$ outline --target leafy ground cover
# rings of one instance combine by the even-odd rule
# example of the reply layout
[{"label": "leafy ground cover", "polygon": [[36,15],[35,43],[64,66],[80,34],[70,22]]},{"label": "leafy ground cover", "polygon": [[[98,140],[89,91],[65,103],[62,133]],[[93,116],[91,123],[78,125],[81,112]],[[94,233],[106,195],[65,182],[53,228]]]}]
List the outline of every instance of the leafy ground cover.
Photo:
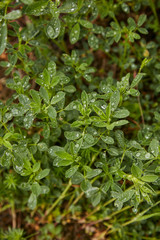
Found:
[{"label": "leafy ground cover", "polygon": [[72,239],[76,240],[133,239],[139,240],[143,239],[154,240],[160,239],[160,210],[159,206],[160,164],[159,142],[160,138],[160,96],[160,56],[160,1],[148,0],[68,0],[64,1],[40,0],[2,0],[0,6],[0,142],[0,239],[19,240],[27,239],[36,240],[65,240]]}]

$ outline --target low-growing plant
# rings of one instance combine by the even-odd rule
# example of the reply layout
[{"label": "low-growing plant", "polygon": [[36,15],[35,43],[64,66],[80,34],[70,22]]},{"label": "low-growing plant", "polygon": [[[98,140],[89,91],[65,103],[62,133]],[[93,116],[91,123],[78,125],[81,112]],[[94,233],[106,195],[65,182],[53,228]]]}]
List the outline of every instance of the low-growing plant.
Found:
[{"label": "low-growing plant", "polygon": [[[1,178],[0,183],[1,191],[0,195],[2,216],[6,209],[10,209],[12,218],[12,229],[2,231],[2,239],[26,239],[38,234],[38,239],[60,239],[63,234],[63,221],[74,216],[75,220],[91,225],[102,224],[97,239],[105,239],[105,235],[113,239],[157,239],[159,230],[158,219],[160,213],[158,205],[160,161],[159,148],[160,121],[159,104],[159,72],[160,66],[158,53],[160,40],[159,33],[159,17],[157,11],[160,7],[160,1],[140,0],[136,1],[126,0],[119,1],[109,0],[68,0],[64,1],[56,0],[23,0],[17,1],[5,0],[0,3],[0,49],[1,59],[0,64],[2,68],[6,85],[11,97],[5,97],[0,103],[0,152]],[[24,231],[17,227],[16,217],[17,211],[23,213],[29,225],[42,224],[43,229],[28,231],[23,222],[21,227]]]}]

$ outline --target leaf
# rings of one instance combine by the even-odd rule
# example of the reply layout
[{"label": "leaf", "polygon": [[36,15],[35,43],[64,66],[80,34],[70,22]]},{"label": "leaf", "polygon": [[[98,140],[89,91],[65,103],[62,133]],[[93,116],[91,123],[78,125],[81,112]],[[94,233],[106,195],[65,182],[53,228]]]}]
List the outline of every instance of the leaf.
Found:
[{"label": "leaf", "polygon": [[120,99],[120,93],[117,89],[116,92],[115,90],[110,99],[111,109],[112,112],[115,111],[118,106]]},{"label": "leaf", "polygon": [[72,177],[78,169],[79,167],[79,165],[76,165],[68,169],[65,173],[65,177],[68,178]]},{"label": "leaf", "polygon": [[114,112],[113,117],[116,118],[124,118],[129,116],[130,112],[126,109],[121,109],[123,110],[116,110],[118,111]]},{"label": "leaf", "polygon": [[98,49],[99,45],[99,40],[94,34],[90,34],[88,38],[88,43],[90,48],[93,48],[94,50]]},{"label": "leaf", "polygon": [[69,93],[73,93],[77,90],[76,89],[73,85],[69,85],[64,87],[64,91]]},{"label": "leaf", "polygon": [[39,151],[43,152],[48,150],[48,147],[46,143],[45,142],[41,142],[37,144],[37,146],[39,150]]},{"label": "leaf", "polygon": [[30,104],[30,100],[26,95],[22,94],[20,94],[19,97],[19,101],[21,104],[25,106],[25,105],[29,105]]},{"label": "leaf", "polygon": [[44,69],[43,74],[44,83],[45,83],[48,88],[50,84],[50,75],[47,69]]},{"label": "leaf", "polygon": [[0,55],[3,53],[6,47],[7,41],[7,25],[6,21],[2,21],[1,23],[0,30]]},{"label": "leaf", "polygon": [[93,24],[90,22],[86,20],[81,19],[80,22],[81,25],[86,28],[93,28]]},{"label": "leaf", "polygon": [[133,80],[130,87],[132,88],[136,86],[140,81],[145,74],[143,73],[138,73],[134,79]]},{"label": "leaf", "polygon": [[92,195],[91,202],[94,208],[96,206],[100,203],[101,197],[101,192],[96,193],[93,197]]},{"label": "leaf", "polygon": [[35,181],[32,185],[31,189],[33,193],[34,194],[38,197],[39,196],[41,192],[41,188],[39,184],[36,182]]},{"label": "leaf", "polygon": [[153,182],[157,180],[158,178],[158,176],[153,174],[147,174],[149,175],[145,175],[141,177],[141,180],[145,182]]},{"label": "leaf", "polygon": [[123,203],[126,202],[131,199],[135,192],[135,190],[126,190],[126,191],[119,195],[118,197],[118,201],[123,202]]},{"label": "leaf", "polygon": [[61,91],[59,91],[51,100],[51,104],[55,104],[59,102],[60,101],[65,98],[65,93]]},{"label": "leaf", "polygon": [[82,94],[81,95],[81,99],[84,107],[87,107],[88,105],[88,96],[86,92],[86,91],[83,90]]},{"label": "leaf", "polygon": [[32,126],[34,118],[34,116],[32,112],[28,111],[26,115],[25,115],[23,119],[24,126],[27,130],[28,129]]},{"label": "leaf", "polygon": [[56,63],[54,61],[50,61],[48,64],[48,65],[47,69],[49,73],[51,78],[53,78],[54,75],[55,77],[56,73]]},{"label": "leaf", "polygon": [[36,180],[40,180],[44,178],[49,174],[50,170],[51,169],[43,169],[45,170],[41,170],[37,175],[35,178]]},{"label": "leaf", "polygon": [[55,152],[56,155],[61,158],[65,160],[69,160],[73,161],[73,156],[70,154],[64,151],[59,151]]},{"label": "leaf", "polygon": [[128,121],[126,120],[120,120],[115,122],[114,122],[111,124],[107,126],[108,131],[109,130],[113,130],[113,128],[118,126],[122,126],[128,123]]},{"label": "leaf", "polygon": [[72,44],[74,44],[78,41],[80,33],[80,27],[78,23],[76,23],[71,30],[69,37],[71,45]]},{"label": "leaf", "polygon": [[107,144],[114,144],[114,139],[112,137],[106,136],[101,136],[101,139]]},{"label": "leaf", "polygon": [[92,186],[89,180],[86,179],[82,181],[80,186],[82,191],[85,192],[89,190]]},{"label": "leaf", "polygon": [[140,178],[142,174],[142,170],[135,164],[133,164],[131,169],[131,173],[132,173],[134,177],[139,178]]},{"label": "leaf", "polygon": [[115,133],[115,136],[118,143],[121,148],[125,149],[126,144],[125,143],[124,135],[123,131],[119,130],[118,129]]},{"label": "leaf", "polygon": [[84,180],[84,176],[79,172],[77,171],[71,178],[72,183],[75,184],[79,184]]},{"label": "leaf", "polygon": [[77,7],[77,3],[72,0],[68,0],[64,2],[62,6],[61,5],[59,9],[61,13],[74,13],[77,9],[78,5]]},{"label": "leaf", "polygon": [[30,15],[38,16],[42,15],[46,13],[45,10],[46,6],[47,8],[48,2],[44,0],[40,1],[39,1],[29,5],[27,7],[25,10],[25,14]]},{"label": "leaf", "polygon": [[101,119],[107,120],[107,118],[103,111],[95,105],[92,106],[93,109],[97,114],[98,115],[102,118]]},{"label": "leaf", "polygon": [[140,67],[139,72],[141,72],[141,71],[152,59],[151,57],[150,59],[144,58],[142,62]]},{"label": "leaf", "polygon": [[145,28],[139,28],[138,31],[143,34],[148,34],[148,30]]},{"label": "leaf", "polygon": [[40,87],[40,92],[39,90],[40,95],[44,101],[45,103],[49,104],[49,96],[48,92],[44,87]]},{"label": "leaf", "polygon": [[136,23],[134,19],[130,17],[127,19],[128,25],[129,23],[129,27],[132,31],[133,30],[136,28]]},{"label": "leaf", "polygon": [[32,192],[28,200],[28,206],[31,210],[35,209],[35,208],[37,204],[37,198],[35,194],[33,193]]},{"label": "leaf", "polygon": [[57,113],[54,107],[53,106],[49,106],[48,109],[48,116],[49,116],[51,120],[56,119]]},{"label": "leaf", "polygon": [[101,169],[89,169],[88,171],[87,169],[86,178],[90,179],[100,174],[102,171]]},{"label": "leaf", "polygon": [[22,14],[21,10],[14,10],[10,12],[4,16],[4,19],[11,20],[17,19],[21,17],[22,15]]},{"label": "leaf", "polygon": [[41,105],[41,100],[39,94],[39,92],[35,90],[31,89],[30,92],[30,94],[35,102],[39,105]]},{"label": "leaf", "polygon": [[35,162],[37,163],[34,163],[32,170],[33,172],[37,172],[40,168],[40,162]]},{"label": "leaf", "polygon": [[60,20],[57,18],[52,18],[48,24],[47,25],[46,29],[46,33],[48,37],[48,38],[53,39],[57,38],[59,36],[60,32],[61,24],[60,25]]},{"label": "leaf", "polygon": [[159,141],[156,139],[152,139],[152,140],[149,146],[150,152],[156,157],[158,157],[159,151]]},{"label": "leaf", "polygon": [[65,137],[69,140],[75,140],[80,138],[81,137],[81,133],[77,131],[73,131],[73,132],[66,131],[64,134]]},{"label": "leaf", "polygon": [[142,14],[141,16],[140,14],[137,25],[138,27],[142,26],[145,21],[146,21],[147,17],[145,14]]},{"label": "leaf", "polygon": [[[94,139],[92,135],[87,133],[86,135],[85,133],[83,140],[84,138],[84,143],[82,144],[88,145],[92,145],[94,143]],[[87,146],[86,145],[86,147],[87,147]]]},{"label": "leaf", "polygon": [[86,193],[86,197],[89,198],[91,197],[99,191],[99,188],[97,187],[92,187],[88,189],[85,193]]}]

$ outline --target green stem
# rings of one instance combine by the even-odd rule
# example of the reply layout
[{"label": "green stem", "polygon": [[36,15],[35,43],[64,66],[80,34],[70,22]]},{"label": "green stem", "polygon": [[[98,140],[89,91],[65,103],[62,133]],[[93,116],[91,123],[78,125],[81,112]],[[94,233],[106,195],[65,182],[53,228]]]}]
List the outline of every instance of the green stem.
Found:
[{"label": "green stem", "polygon": [[72,184],[71,181],[70,179],[68,184],[62,193],[59,197],[52,205],[46,212],[44,218],[46,218],[58,204],[63,198],[65,198],[67,192],[70,188]]}]

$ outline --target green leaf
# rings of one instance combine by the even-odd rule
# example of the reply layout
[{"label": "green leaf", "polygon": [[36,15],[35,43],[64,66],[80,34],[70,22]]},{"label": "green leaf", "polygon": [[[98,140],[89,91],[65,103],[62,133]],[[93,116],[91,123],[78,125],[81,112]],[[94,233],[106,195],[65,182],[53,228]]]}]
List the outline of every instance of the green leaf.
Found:
[{"label": "green leaf", "polygon": [[69,160],[73,161],[73,156],[70,154],[64,151],[59,151],[55,152],[56,155],[61,158],[65,160]]},{"label": "green leaf", "polygon": [[81,133],[77,131],[71,131],[73,132],[66,131],[64,134],[65,137],[69,140],[75,140],[80,138],[81,137]]},{"label": "green leaf", "polygon": [[141,71],[152,59],[151,57],[150,59],[144,58],[141,64],[139,72],[141,72]]},{"label": "green leaf", "polygon": [[51,2],[50,3],[49,8],[50,6],[50,12],[54,18],[58,18],[60,13],[59,9],[56,3],[55,1],[55,3]]},{"label": "green leaf", "polygon": [[82,20],[81,18],[80,23],[81,25],[86,28],[93,28],[93,24],[90,22],[86,20]]},{"label": "green leaf", "polygon": [[73,85],[69,85],[64,87],[64,91],[69,93],[73,93],[77,90],[76,89]]},{"label": "green leaf", "polygon": [[134,19],[130,17],[127,19],[128,25],[129,23],[129,27],[132,31],[133,30],[136,28],[136,23]]},{"label": "green leaf", "polygon": [[50,117],[51,121],[52,119],[56,119],[57,113],[54,107],[53,106],[49,106],[48,109],[48,116]]},{"label": "green leaf", "polygon": [[98,49],[99,45],[99,40],[94,34],[90,34],[88,38],[88,43],[91,49],[92,47],[94,50]]},{"label": "green leaf", "polygon": [[92,105],[93,110],[98,114],[96,115],[99,115],[101,119],[107,120],[107,118],[103,111],[95,105]]},{"label": "green leaf", "polygon": [[100,174],[102,171],[101,169],[90,169],[89,167],[89,170],[87,166],[86,165],[86,170],[87,170],[86,174],[86,178],[90,179]]},{"label": "green leaf", "polygon": [[2,21],[1,23],[0,30],[0,55],[3,53],[6,47],[7,41],[7,25],[6,21]]},{"label": "green leaf", "polygon": [[46,28],[46,33],[48,37],[48,38],[53,39],[54,39],[58,37],[60,33],[61,23],[60,25],[60,20],[57,18],[52,18],[50,22],[48,24]]},{"label": "green leaf", "polygon": [[86,193],[86,197],[89,198],[91,197],[99,191],[99,188],[97,187],[92,187],[88,189],[85,193]]},{"label": "green leaf", "polygon": [[40,185],[36,182],[35,181],[32,185],[31,189],[33,194],[34,194],[38,197],[41,193],[41,189]]},{"label": "green leaf", "polygon": [[82,94],[81,95],[81,99],[84,107],[87,107],[88,105],[88,96],[86,92],[86,91],[83,90]]},{"label": "green leaf", "polygon": [[3,17],[8,20],[12,20],[20,18],[22,15],[22,14],[21,10],[14,10],[10,12]]},{"label": "green leaf", "polygon": [[30,92],[30,94],[35,102],[39,105],[41,105],[41,100],[39,94],[39,92],[35,90],[31,89]]},{"label": "green leaf", "polygon": [[60,101],[65,98],[65,93],[61,91],[59,91],[51,100],[51,104],[55,104],[59,102]]},{"label": "green leaf", "polygon": [[93,197],[92,195],[91,202],[94,208],[96,206],[100,203],[101,197],[101,192],[96,193]]},{"label": "green leaf", "polygon": [[24,118],[23,119],[24,126],[27,130],[28,129],[32,126],[34,120],[34,116],[32,112],[28,111]]},{"label": "green leaf", "polygon": [[136,86],[140,81],[145,74],[143,73],[138,73],[134,79],[133,80],[130,87],[132,88]]},{"label": "green leaf", "polygon": [[82,181],[80,186],[82,191],[85,192],[89,190],[92,186],[89,180],[85,179]]},{"label": "green leaf", "polygon": [[142,170],[135,164],[133,164],[131,169],[131,173],[132,173],[134,177],[139,178],[140,178],[142,174]]},{"label": "green leaf", "polygon": [[141,16],[140,14],[137,25],[138,27],[142,26],[145,21],[146,21],[147,17],[145,14],[142,14]]},{"label": "green leaf", "polygon": [[66,1],[61,5],[59,9],[61,13],[73,13],[77,10],[77,6],[78,7],[76,2],[72,0],[68,0]]},{"label": "green leaf", "polygon": [[122,126],[128,123],[128,121],[126,120],[121,120],[114,122],[111,124],[107,126],[108,131],[109,130],[113,130],[114,127]]},{"label": "green leaf", "polygon": [[159,141],[156,139],[152,139],[152,140],[149,146],[150,152],[156,157],[158,157],[159,151]]},{"label": "green leaf", "polygon": [[145,182],[153,182],[157,180],[158,178],[158,176],[153,174],[147,174],[149,175],[145,175],[141,177],[141,180]]},{"label": "green leaf", "polygon": [[27,7],[25,10],[25,14],[30,15],[38,16],[42,15],[46,13],[45,8],[47,7],[48,3],[48,1],[42,0],[43,1],[39,1],[29,5]]},{"label": "green leaf", "polygon": [[131,199],[135,192],[135,190],[126,190],[126,191],[119,195],[118,197],[118,201],[123,202],[123,203],[129,201]]},{"label": "green leaf", "polygon": [[75,174],[79,167],[79,165],[75,165],[75,166],[70,168],[66,171],[65,176],[66,178],[70,178],[71,177]]},{"label": "green leaf", "polygon": [[101,136],[101,139],[107,144],[114,144],[114,139],[112,137],[106,136]]},{"label": "green leaf", "polygon": [[115,133],[115,136],[119,146],[124,149],[125,149],[126,144],[125,143],[124,135],[123,131],[119,130],[118,129]]},{"label": "green leaf", "polygon": [[48,88],[50,84],[50,75],[47,69],[44,69],[43,74],[44,83],[45,83]]},{"label": "green leaf", "polygon": [[148,34],[148,30],[145,28],[139,28],[138,31],[143,34]]},{"label": "green leaf", "polygon": [[71,30],[69,37],[71,45],[72,44],[74,44],[78,41],[80,33],[80,27],[78,23],[76,23]]},{"label": "green leaf", "polygon": [[114,91],[110,99],[111,106],[111,110],[112,112],[115,111],[118,106],[120,99],[120,93],[117,89],[116,91]]},{"label": "green leaf", "polygon": [[50,170],[51,169],[45,169],[41,171],[40,171],[35,178],[36,180],[40,180],[44,178],[49,174]]},{"label": "green leaf", "polygon": [[72,183],[75,184],[79,184],[84,180],[84,176],[82,174],[82,172],[81,174],[78,170],[71,178]]},{"label": "green leaf", "polygon": [[31,210],[35,209],[35,208],[37,204],[37,198],[35,194],[33,193],[32,192],[28,200],[28,206]]},{"label": "green leaf", "polygon": [[118,110],[114,112],[113,117],[116,118],[124,118],[129,116],[130,112],[126,109],[121,109],[123,110]]},{"label": "green leaf", "polygon": [[48,150],[48,147],[46,143],[45,142],[41,142],[37,144],[37,146],[39,150],[39,151],[43,152]]},{"label": "green leaf", "polygon": [[34,163],[32,170],[33,172],[37,172],[40,168],[40,162],[35,162],[37,163]]},{"label": "green leaf", "polygon": [[51,78],[53,78],[54,75],[55,77],[56,73],[56,63],[54,61],[50,61],[48,64],[48,65],[47,69],[49,73]]},{"label": "green leaf", "polygon": [[45,103],[49,104],[49,95],[47,90],[43,87],[41,87],[39,92],[40,94],[40,95],[44,101]]}]

